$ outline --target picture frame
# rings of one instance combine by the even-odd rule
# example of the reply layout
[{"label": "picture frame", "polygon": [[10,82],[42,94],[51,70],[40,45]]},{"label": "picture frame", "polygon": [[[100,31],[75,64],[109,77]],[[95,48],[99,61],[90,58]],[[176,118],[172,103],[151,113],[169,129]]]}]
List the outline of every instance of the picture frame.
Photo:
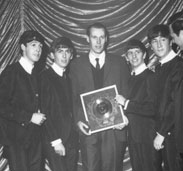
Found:
[{"label": "picture frame", "polygon": [[83,109],[86,121],[88,122],[90,128],[89,130],[90,134],[105,130],[114,128],[117,125],[125,124],[124,116],[124,112],[121,106],[115,100],[115,98],[118,93],[116,85],[112,85],[100,89],[81,94],[80,96]]}]

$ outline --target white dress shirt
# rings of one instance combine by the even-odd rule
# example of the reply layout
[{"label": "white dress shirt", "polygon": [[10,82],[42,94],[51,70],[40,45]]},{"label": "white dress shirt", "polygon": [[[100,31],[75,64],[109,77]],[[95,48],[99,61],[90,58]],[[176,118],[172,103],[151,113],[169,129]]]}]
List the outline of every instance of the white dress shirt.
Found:
[{"label": "white dress shirt", "polygon": [[89,59],[91,64],[95,67],[96,67],[96,58],[100,59],[99,60],[100,69],[101,68],[102,68],[105,62],[105,58],[106,54],[104,50],[100,55],[96,57],[93,53],[90,52],[89,55]]},{"label": "white dress shirt", "polygon": [[19,61],[20,64],[24,69],[27,73],[32,74],[32,70],[34,67],[34,65],[28,61],[25,57],[21,57]]},{"label": "white dress shirt", "polygon": [[162,65],[168,62],[176,57],[178,55],[172,50],[171,50],[168,55],[161,59],[160,59],[159,63],[160,61],[161,64]]},{"label": "white dress shirt", "polygon": [[[135,74],[135,76],[141,74],[145,69],[146,71],[147,67],[145,63],[143,63],[138,67],[133,69],[131,73],[131,75]],[[125,102],[124,106],[124,110],[126,110],[130,101],[130,100],[127,99]]]},{"label": "white dress shirt", "polygon": [[58,64],[54,63],[53,63],[51,67],[52,67],[52,68],[58,75],[62,77],[64,72],[65,72],[65,68],[61,68]]},{"label": "white dress shirt", "polygon": [[147,67],[145,63],[142,64],[136,68],[133,69],[131,73],[131,75],[136,74],[134,75],[138,75],[141,74],[146,68],[147,70]]}]

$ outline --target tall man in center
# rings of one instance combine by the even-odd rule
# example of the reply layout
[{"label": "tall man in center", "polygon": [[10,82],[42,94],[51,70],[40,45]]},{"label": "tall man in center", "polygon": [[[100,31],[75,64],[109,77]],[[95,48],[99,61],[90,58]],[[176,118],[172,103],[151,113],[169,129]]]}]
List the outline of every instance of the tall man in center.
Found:
[{"label": "tall man in center", "polygon": [[83,166],[83,171],[122,171],[123,159],[126,147],[126,130],[121,126],[116,127],[116,129],[111,129],[92,134],[88,133],[89,126],[86,121],[82,107],[80,98],[80,94],[106,87],[112,85],[116,85],[119,93],[126,93],[125,89],[127,80],[130,74],[127,66],[123,58],[106,52],[106,47],[108,40],[108,33],[106,28],[103,24],[99,23],[94,23],[87,28],[87,41],[89,44],[90,51],[87,54],[77,58],[71,63],[70,74],[72,83],[72,87],[74,112],[75,121],[79,129],[80,135],[81,150],[81,154]]}]

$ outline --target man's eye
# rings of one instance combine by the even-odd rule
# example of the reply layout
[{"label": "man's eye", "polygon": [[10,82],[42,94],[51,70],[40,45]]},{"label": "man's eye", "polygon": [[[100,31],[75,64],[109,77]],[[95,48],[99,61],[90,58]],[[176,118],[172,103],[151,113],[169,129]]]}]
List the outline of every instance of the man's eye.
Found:
[{"label": "man's eye", "polygon": [[62,50],[58,50],[58,53],[62,53],[63,51]]},{"label": "man's eye", "polygon": [[136,51],[137,54],[141,53],[141,51]]},{"label": "man's eye", "polygon": [[128,56],[132,56],[132,52],[128,52],[127,54]]},{"label": "man's eye", "polygon": [[96,37],[94,36],[91,38],[96,39]]}]

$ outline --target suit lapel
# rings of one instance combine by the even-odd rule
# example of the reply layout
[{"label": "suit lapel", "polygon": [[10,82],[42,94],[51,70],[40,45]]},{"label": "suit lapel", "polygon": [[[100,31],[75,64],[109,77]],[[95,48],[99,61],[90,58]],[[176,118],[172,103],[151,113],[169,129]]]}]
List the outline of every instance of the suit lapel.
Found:
[{"label": "suit lapel", "polygon": [[105,62],[104,67],[104,78],[103,82],[105,86],[105,80],[106,80],[109,73],[110,73],[111,67],[111,62],[109,56],[106,54]]},{"label": "suit lapel", "polygon": [[86,59],[84,60],[82,65],[84,68],[85,69],[81,72],[85,72],[86,74],[86,78],[82,78],[85,79],[86,79],[88,84],[92,91],[94,88],[94,83],[92,71],[91,66],[91,64],[89,60],[89,56],[87,54],[87,57],[83,59]]}]

